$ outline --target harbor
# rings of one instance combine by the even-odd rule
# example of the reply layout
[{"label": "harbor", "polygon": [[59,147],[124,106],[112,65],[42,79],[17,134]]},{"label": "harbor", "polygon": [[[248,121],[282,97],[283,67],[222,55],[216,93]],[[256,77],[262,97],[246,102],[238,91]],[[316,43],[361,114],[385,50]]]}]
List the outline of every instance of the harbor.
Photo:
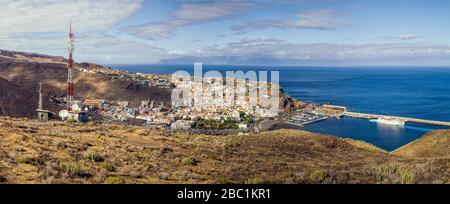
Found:
[{"label": "harbor", "polygon": [[312,110],[304,111],[299,111],[289,114],[285,115],[280,118],[283,123],[300,127],[301,128],[305,127],[309,125],[317,123],[331,119],[341,120],[345,118],[363,119],[372,122],[389,126],[401,128],[405,128],[407,122],[411,123],[420,124],[427,126],[433,126],[450,127],[450,122],[423,119],[408,117],[403,117],[386,115],[376,114],[361,113],[348,111],[347,107],[324,104],[326,105],[321,105]]}]

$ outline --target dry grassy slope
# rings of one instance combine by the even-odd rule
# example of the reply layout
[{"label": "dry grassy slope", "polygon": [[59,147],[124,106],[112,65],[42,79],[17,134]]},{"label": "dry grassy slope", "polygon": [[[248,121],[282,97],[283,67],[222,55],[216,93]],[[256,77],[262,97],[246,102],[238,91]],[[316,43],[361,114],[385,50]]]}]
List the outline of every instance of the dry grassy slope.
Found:
[{"label": "dry grassy slope", "polygon": [[440,130],[432,132],[425,135],[417,140],[410,143],[394,151],[395,154],[407,156],[418,157],[443,157],[450,158],[450,130]]},{"label": "dry grassy slope", "polygon": [[85,125],[67,124],[60,122],[42,123],[17,119],[4,118],[0,120],[0,181],[8,183],[219,183],[402,183],[450,183],[449,166],[449,159],[441,158],[423,158],[405,157],[391,154],[365,144],[337,138],[333,136],[327,136],[300,131],[282,130],[242,136],[214,136],[174,134],[152,128],[89,124]]},{"label": "dry grassy slope", "polygon": [[[27,93],[23,98],[37,98],[36,92],[39,82],[43,82],[43,91],[45,96],[64,96],[66,91],[67,69],[63,59],[57,57],[53,58],[48,56],[36,57],[42,55],[32,55],[28,56],[22,53],[18,55],[14,52],[0,52],[0,77],[4,78],[17,87]],[[111,77],[99,74],[94,74],[79,72],[75,72],[74,76],[75,88],[75,95],[84,98],[99,98],[111,100],[129,100],[135,106],[141,103],[140,101],[149,99],[158,102],[163,101],[169,104],[170,100],[170,90],[151,87],[145,87],[131,81],[123,79],[112,79]],[[36,109],[37,103],[30,104],[31,109]],[[0,86],[0,90],[6,89]],[[50,107],[51,110],[56,107]],[[21,106],[20,108],[26,109]]]},{"label": "dry grassy slope", "polygon": [[18,60],[28,61],[32,62],[49,63],[64,63],[68,61],[65,58],[61,57],[51,56],[42,54],[34,53],[30,53],[14,51],[4,50],[0,49],[0,55],[2,58],[6,58]]},{"label": "dry grassy slope", "polygon": [[35,109],[32,107],[28,106],[28,103],[37,104],[37,98],[31,97],[34,93],[26,90],[25,90],[18,86],[11,83],[5,79],[0,77],[0,115],[8,115],[17,117],[20,116],[26,116],[30,117],[34,115]]}]

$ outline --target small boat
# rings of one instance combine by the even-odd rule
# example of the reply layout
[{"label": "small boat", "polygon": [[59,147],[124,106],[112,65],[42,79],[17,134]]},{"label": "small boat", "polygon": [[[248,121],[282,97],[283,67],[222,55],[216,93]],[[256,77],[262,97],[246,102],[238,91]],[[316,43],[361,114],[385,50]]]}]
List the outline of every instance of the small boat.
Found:
[{"label": "small boat", "polygon": [[397,126],[402,127],[405,125],[405,122],[398,119],[391,118],[387,117],[381,117],[381,118],[370,120],[372,122],[381,123],[379,124],[393,125]]}]

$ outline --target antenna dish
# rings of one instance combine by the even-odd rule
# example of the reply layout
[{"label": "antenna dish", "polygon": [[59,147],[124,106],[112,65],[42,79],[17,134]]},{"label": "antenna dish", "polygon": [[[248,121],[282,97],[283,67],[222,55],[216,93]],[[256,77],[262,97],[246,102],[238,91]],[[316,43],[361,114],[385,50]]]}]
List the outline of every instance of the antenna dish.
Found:
[{"label": "antenna dish", "polygon": [[72,110],[76,111],[80,111],[81,110],[78,104],[73,104],[72,106]]},{"label": "antenna dish", "polygon": [[61,110],[58,115],[62,118],[67,118],[69,113],[68,112],[67,110]]}]

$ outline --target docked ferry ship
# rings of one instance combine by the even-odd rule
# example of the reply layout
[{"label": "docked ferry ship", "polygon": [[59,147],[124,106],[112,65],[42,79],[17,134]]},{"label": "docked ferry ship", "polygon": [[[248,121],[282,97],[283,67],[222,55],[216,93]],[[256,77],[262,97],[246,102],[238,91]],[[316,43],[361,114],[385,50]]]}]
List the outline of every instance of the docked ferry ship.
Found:
[{"label": "docked ferry ship", "polygon": [[405,122],[398,119],[396,119],[385,117],[381,117],[381,118],[370,120],[372,122],[381,123],[379,124],[393,125],[397,126],[402,127],[405,125]]}]

